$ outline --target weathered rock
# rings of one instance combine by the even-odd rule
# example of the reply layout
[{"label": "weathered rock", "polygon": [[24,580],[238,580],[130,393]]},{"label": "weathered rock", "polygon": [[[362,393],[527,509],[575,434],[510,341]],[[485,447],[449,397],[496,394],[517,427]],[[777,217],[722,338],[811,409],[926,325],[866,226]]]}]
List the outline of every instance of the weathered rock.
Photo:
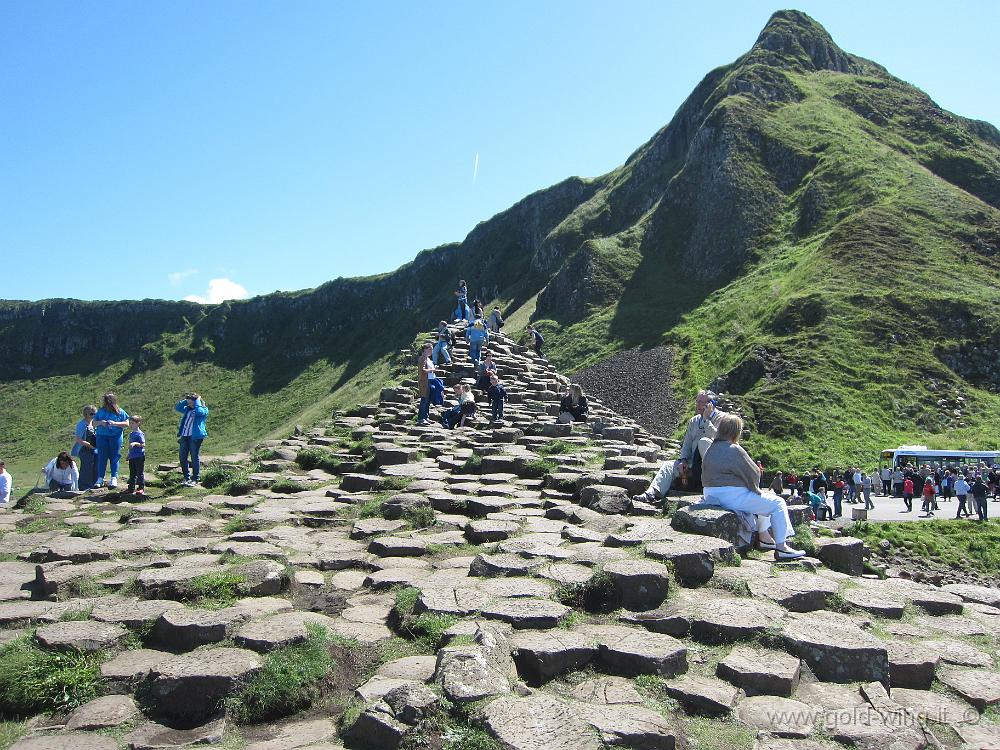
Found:
[{"label": "weathered rock", "polygon": [[161,615],[154,624],[152,635],[155,642],[172,650],[189,651],[199,646],[220,642],[231,635],[240,624],[249,619],[249,613],[237,607],[229,607],[217,610],[186,608],[168,610]]},{"label": "weathered rock", "polygon": [[234,691],[241,681],[248,679],[262,667],[262,661],[257,654],[243,649],[225,648],[216,648],[196,651],[161,662],[150,672],[149,685],[151,696],[156,702],[156,708],[165,715],[179,721],[194,723],[215,713],[223,699]]},{"label": "weathered rock", "polygon": [[161,663],[172,658],[171,654],[166,652],[147,649],[125,650],[101,665],[101,675],[103,679],[116,686],[124,692],[131,692],[131,687],[147,677],[149,673]]},{"label": "weathered rock", "polygon": [[476,520],[469,523],[465,529],[465,535],[470,544],[480,544],[505,540],[517,533],[520,527],[517,523],[506,521]]},{"label": "weathered rock", "polygon": [[826,608],[829,598],[838,593],[839,587],[835,582],[821,576],[802,572],[785,572],[774,576],[750,578],[747,583],[754,596],[767,598],[793,612],[809,612]]},{"label": "weathered rock", "polygon": [[832,682],[877,681],[889,685],[889,663],[885,644],[861,629],[851,620],[845,616],[827,612],[791,615],[785,622],[781,636],[788,651],[806,661],[818,678]]},{"label": "weathered rock", "polygon": [[763,695],[744,698],[736,706],[736,715],[739,721],[761,731],[769,732],[780,737],[793,738],[807,738],[814,730],[812,719],[814,713],[808,705],[792,699],[774,696]]},{"label": "weathered rock", "polygon": [[481,648],[474,646],[446,647],[438,651],[435,679],[449,699],[456,702],[469,702],[507,694],[510,690],[510,682],[506,673],[488,658]]},{"label": "weathered rock", "polygon": [[576,700],[604,705],[642,704],[644,700],[631,681],[623,678],[611,676],[601,676],[583,681],[573,689],[571,694]]},{"label": "weathered rock", "polygon": [[873,615],[890,619],[901,619],[905,609],[905,603],[901,600],[863,588],[846,588],[841,595],[845,602]]},{"label": "weathered rock", "polygon": [[391,497],[382,504],[382,513],[385,518],[391,520],[397,520],[403,517],[405,513],[415,511],[420,508],[430,508],[431,505],[429,499],[423,495],[411,493],[401,493]]},{"label": "weathered rock", "polygon": [[632,504],[629,495],[623,488],[598,484],[583,488],[580,495],[582,505],[586,508],[608,515],[623,515],[631,512]]},{"label": "weathered rock", "polygon": [[111,737],[83,732],[67,732],[65,733],[26,737],[11,745],[10,750],[117,750],[118,745]]},{"label": "weathered rock", "polygon": [[741,691],[728,683],[715,678],[699,675],[686,675],[663,683],[663,688],[666,693],[680,702],[688,712],[711,716],[726,716],[731,712]]},{"label": "weathered rock", "polygon": [[[293,722],[283,725],[275,736],[270,739],[253,742],[247,745],[245,750],[289,750],[321,742],[336,735],[336,725],[329,719],[322,718]],[[327,745],[324,750],[334,750],[331,746]]]},{"label": "weathered rock", "polygon": [[653,561],[631,560],[622,560],[607,564],[604,568],[604,574],[610,576],[614,583],[618,599],[624,608],[634,611],[643,611],[657,608],[666,599],[669,592],[670,570],[664,565]]},{"label": "weathered rock", "polygon": [[848,537],[841,537],[837,538],[820,538],[816,541],[817,555],[823,564],[830,569],[853,576],[861,576],[864,572],[864,542],[859,539]]},{"label": "weathered rock", "polygon": [[124,737],[124,741],[128,750],[173,750],[184,748],[217,744],[221,742],[225,731],[226,723],[224,716],[219,716],[202,725],[187,729],[179,729],[162,725],[155,722],[148,722],[140,726]]},{"label": "weathered rock", "polygon": [[598,647],[589,636],[573,631],[556,630],[543,632],[535,631],[527,631],[516,634],[512,639],[513,657],[519,673],[529,685],[540,685],[566,672],[582,668],[591,662],[598,652]]},{"label": "weathered rock", "polygon": [[420,684],[406,684],[392,689],[385,695],[384,699],[391,709],[396,719],[410,725],[415,725],[429,714],[440,702],[439,696],[427,687]]},{"label": "weathered rock", "polygon": [[522,557],[518,555],[508,553],[498,554],[490,554],[480,553],[473,561],[468,575],[482,577],[511,576],[527,575],[534,569],[543,564],[541,560]]},{"label": "weathered rock", "polygon": [[732,559],[736,554],[732,544],[714,537],[693,535],[677,532],[675,537],[668,541],[651,543],[646,546],[646,555],[653,559],[669,563],[673,566],[676,578],[685,586],[695,586],[703,584],[712,578],[716,563],[724,559]]},{"label": "weathered rock", "polygon": [[937,678],[982,712],[989,706],[1000,704],[1000,675],[993,671],[977,669],[964,669],[955,667],[939,668]]},{"label": "weathered rock", "polygon": [[671,519],[671,525],[677,531],[721,538],[738,548],[740,544],[739,536],[740,522],[738,516],[733,512],[720,507],[703,504],[698,504],[677,509]]},{"label": "weathered rock", "polygon": [[977,603],[986,605],[1000,609],[1000,589],[989,587],[964,584],[950,584],[942,587],[943,591],[960,597],[967,602]]},{"label": "weathered rock", "polygon": [[649,674],[672,677],[687,671],[687,650],[682,642],[670,636],[622,626],[610,625],[585,625],[576,630],[591,638],[598,644],[597,665],[602,671],[627,677]]},{"label": "weathered rock", "polygon": [[737,646],[717,666],[717,675],[740,688],[748,695],[775,695],[785,697],[791,697],[798,684],[800,676],[800,660],[782,652],[746,646]]},{"label": "weathered rock", "polygon": [[978,722],[980,718],[979,712],[971,706],[941,693],[928,690],[921,690],[901,688],[894,688],[891,692],[892,700],[904,707],[912,710],[922,719],[936,723],[952,725],[965,723]]},{"label": "weathered rock", "polygon": [[715,600],[701,603],[691,608],[688,617],[691,635],[698,640],[711,643],[730,642],[737,640],[749,640],[765,634],[770,630],[779,630],[788,613],[780,607],[766,600],[753,600],[746,598],[731,598],[721,597]]},{"label": "weathered rock", "polygon": [[125,629],[117,625],[88,621],[67,621],[41,626],[34,633],[39,644],[44,648],[62,651],[94,652],[112,647],[128,634]]},{"label": "weathered rock", "polygon": [[590,724],[583,719],[570,703],[541,693],[527,698],[493,701],[483,709],[483,723],[488,731],[510,750],[604,750],[605,745],[595,734]]},{"label": "weathered rock", "polygon": [[940,656],[927,648],[915,643],[894,640],[887,643],[886,647],[889,659],[890,675],[890,684],[892,688],[902,688],[926,690],[930,688],[933,681],[937,667],[940,661]]},{"label": "weathered rock", "polygon": [[560,603],[545,599],[519,598],[515,599],[500,599],[482,608],[482,615],[488,619],[503,621],[518,629],[544,629],[557,627],[562,619],[572,612],[570,608]]},{"label": "weathered rock", "polygon": [[131,697],[123,695],[110,695],[97,698],[77,708],[67,717],[66,730],[93,730],[118,726],[130,720],[139,713],[138,707]]}]

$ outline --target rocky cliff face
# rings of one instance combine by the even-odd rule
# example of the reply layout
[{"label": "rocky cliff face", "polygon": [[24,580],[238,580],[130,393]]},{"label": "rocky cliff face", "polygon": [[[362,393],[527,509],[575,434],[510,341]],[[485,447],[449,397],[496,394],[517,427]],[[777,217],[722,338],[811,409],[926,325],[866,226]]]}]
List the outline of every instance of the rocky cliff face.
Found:
[{"label": "rocky cliff face", "polygon": [[[317,360],[341,365],[353,357],[351,372],[407,342],[452,308],[454,283],[464,276],[474,297],[502,303],[509,314],[537,295],[534,315],[558,364],[569,372],[592,364],[618,349],[666,344],[676,349],[671,369],[679,393],[714,382],[733,391],[763,450],[778,459],[831,447],[827,435],[877,403],[903,418],[867,431],[865,451],[920,429],[949,442],[984,443],[988,420],[1000,418],[1000,400],[992,361],[1000,320],[1000,240],[1000,133],[993,126],[952,115],[877,64],[842,51],[817,22],[794,10],[775,13],[746,55],[707,74],[668,123],[616,170],[591,180],[572,178],[530,196],[472,230],[464,241],[424,251],[393,273],[361,279],[336,279],[312,290],[205,307],[164,302],[87,303],[63,300],[0,304],[0,382],[92,371],[126,352],[134,360],[130,373],[154,373],[168,360],[210,362],[229,369],[251,366],[299,372]],[[925,385],[932,380],[968,393],[972,416],[956,434]],[[976,320],[975,335],[936,314],[957,299],[973,303],[962,315]]]}]

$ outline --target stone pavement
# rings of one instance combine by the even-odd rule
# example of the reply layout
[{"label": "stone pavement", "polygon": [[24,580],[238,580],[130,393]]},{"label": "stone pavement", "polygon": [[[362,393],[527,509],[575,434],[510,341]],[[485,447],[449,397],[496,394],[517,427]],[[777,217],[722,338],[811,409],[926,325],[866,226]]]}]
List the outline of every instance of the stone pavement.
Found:
[{"label": "stone pavement", "polygon": [[[975,586],[933,586],[902,580],[861,577],[862,543],[851,539],[822,539],[818,558],[791,565],[741,557],[733,514],[708,508],[680,508],[668,519],[655,508],[629,500],[677,445],[646,432],[594,402],[595,425],[554,423],[565,378],[524,348],[502,338],[494,345],[511,397],[506,424],[454,429],[415,426],[415,381],[384,389],[379,404],[363,405],[226,462],[242,467],[242,480],[214,490],[175,488],[140,499],[106,491],[47,501],[43,513],[13,510],[0,517],[0,643],[40,655],[68,654],[93,660],[98,675],[95,692],[47,715],[42,704],[14,750],[130,750],[232,744],[249,737],[252,750],[464,746],[486,732],[508,750],[635,748],[727,747],[734,727],[743,727],[757,750],[863,748],[989,747],[998,741],[1000,590]],[[318,644],[334,657],[334,667],[300,703],[279,704],[254,725],[237,711],[305,644]],[[448,382],[460,382],[471,374],[462,364],[448,370]],[[412,352],[402,352],[403,375],[414,370]]]}]

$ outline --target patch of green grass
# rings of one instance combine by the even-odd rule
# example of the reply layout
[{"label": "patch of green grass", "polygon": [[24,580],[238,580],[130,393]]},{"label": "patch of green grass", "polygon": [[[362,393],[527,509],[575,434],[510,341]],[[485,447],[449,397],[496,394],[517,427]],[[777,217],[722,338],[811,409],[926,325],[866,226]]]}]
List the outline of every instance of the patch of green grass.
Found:
[{"label": "patch of green grass", "polygon": [[321,694],[321,683],[334,667],[327,640],[325,628],[309,623],[307,640],[302,643],[276,649],[265,656],[262,669],[232,698],[227,701],[227,708],[234,720],[242,724],[266,721],[293,714],[311,705]]},{"label": "patch of green grass", "polygon": [[238,532],[258,530],[259,524],[250,520],[252,515],[248,512],[242,512],[229,518],[223,527],[223,534],[230,535]]},{"label": "patch of green grass", "polygon": [[39,495],[32,495],[23,503],[22,508],[25,512],[35,515],[45,514],[49,508],[45,498]]},{"label": "patch of green grass", "polygon": [[273,483],[270,488],[273,492],[280,493],[287,493],[291,494],[305,491],[309,489],[309,485],[305,483],[286,477],[283,477]]},{"label": "patch of green grass", "polygon": [[296,464],[303,469],[308,470],[319,468],[329,473],[337,473],[342,463],[342,459],[338,458],[334,453],[325,448],[319,447],[308,447],[299,451],[295,460]]},{"label": "patch of green grass", "polygon": [[466,724],[455,724],[447,728],[442,737],[442,750],[503,750],[504,746],[482,729]]},{"label": "patch of green grass", "polygon": [[101,535],[87,524],[74,524],[70,529],[68,533],[71,537],[85,538],[89,539]]},{"label": "patch of green grass", "polygon": [[541,478],[551,473],[555,472],[558,468],[558,464],[551,460],[541,458],[537,458],[526,461],[519,473],[526,478]]},{"label": "patch of green grass", "polygon": [[434,509],[429,506],[416,506],[407,508],[403,512],[402,519],[414,528],[419,529],[427,528],[433,526],[436,518]]},{"label": "patch of green grass", "polygon": [[78,609],[68,609],[61,614],[58,620],[62,622],[73,621],[84,621],[89,620],[92,613],[93,607],[91,606],[83,606]]},{"label": "patch of green grass", "polygon": [[815,557],[817,553],[817,547],[813,533],[807,524],[805,523],[799,525],[794,534],[788,541],[793,548],[800,549],[806,552],[807,555]]},{"label": "patch of green grass", "polygon": [[425,653],[433,653],[438,647],[445,631],[454,625],[459,618],[448,615],[440,615],[426,612],[415,615],[414,609],[420,594],[419,590],[413,587],[406,587],[396,591],[393,611],[392,624],[403,637],[416,642],[419,649]]},{"label": "patch of green grass", "polygon": [[925,521],[899,522],[877,522],[859,521],[844,528],[843,533],[862,539],[872,550],[879,550],[881,541],[888,541],[894,554],[924,562],[929,562],[943,568],[975,570],[985,575],[1000,575],[1000,522],[990,521],[983,523],[967,520],[937,519]]},{"label": "patch of green grass", "polygon": [[23,636],[0,648],[0,716],[27,716],[43,711],[63,711],[70,710],[96,697],[101,686],[100,665],[104,658],[103,653],[59,652],[43,650],[34,645],[29,636]]},{"label": "patch of green grass", "polygon": [[27,732],[26,722],[22,721],[6,720],[0,720],[0,748],[5,750],[10,747]]},{"label": "patch of green grass", "polygon": [[222,570],[203,574],[191,580],[187,588],[191,596],[200,606],[215,607],[226,607],[234,603],[240,596],[240,587],[245,581],[245,576],[241,573],[230,570]]},{"label": "patch of green grass", "polygon": [[65,524],[60,517],[44,516],[44,517],[33,519],[25,523],[19,523],[16,527],[16,532],[29,534],[60,530],[65,528]]},{"label": "patch of green grass", "polygon": [[384,491],[397,491],[405,489],[415,480],[411,477],[385,477],[380,482],[380,489]]},{"label": "patch of green grass", "polygon": [[732,719],[713,719],[705,717],[689,716],[683,720],[685,733],[688,739],[690,750],[715,750],[722,748],[729,750],[752,750],[755,744],[756,736],[755,730]]},{"label": "patch of green grass", "polygon": [[477,453],[473,453],[465,462],[462,467],[461,472],[468,474],[478,474],[482,473],[482,468],[483,456]]},{"label": "patch of green grass", "polygon": [[582,447],[560,439],[557,439],[544,444],[534,449],[536,453],[542,456],[561,455],[575,453],[581,451]]},{"label": "patch of green grass", "polygon": [[357,516],[359,519],[381,517],[384,500],[378,498],[374,498],[366,501],[357,508]]}]

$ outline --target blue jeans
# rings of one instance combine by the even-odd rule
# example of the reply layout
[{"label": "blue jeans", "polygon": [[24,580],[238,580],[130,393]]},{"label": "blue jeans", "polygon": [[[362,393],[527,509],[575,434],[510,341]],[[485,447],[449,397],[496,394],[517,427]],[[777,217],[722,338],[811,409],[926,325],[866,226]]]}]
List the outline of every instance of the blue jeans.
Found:
[{"label": "blue jeans", "polygon": [[439,362],[439,358],[442,354],[445,361],[449,364],[452,362],[448,348],[448,345],[446,341],[438,341],[434,347],[432,355],[432,361],[436,366]]},{"label": "blue jeans", "polygon": [[[203,442],[204,438],[182,437],[178,438],[179,446],[179,456],[182,472],[185,480],[193,479],[194,481],[198,481],[200,477],[200,449]],[[190,474],[189,471],[189,455],[190,457]]]},{"label": "blue jeans", "polygon": [[94,450],[82,449],[79,455],[79,472],[78,487],[81,491],[89,489],[93,486],[96,478],[96,455]]},{"label": "blue jeans", "polygon": [[497,399],[491,403],[492,417],[492,421],[496,422],[504,419],[504,399]]},{"label": "blue jeans", "polygon": [[96,481],[103,484],[107,467],[110,460],[110,476],[115,479],[118,475],[119,464],[122,442],[121,438],[116,436],[104,436],[98,435],[96,446],[97,452],[97,464]]},{"label": "blue jeans", "polygon": [[425,396],[421,396],[418,409],[418,421],[425,421],[429,419],[430,400],[430,396],[429,394]]},{"label": "blue jeans", "polygon": [[480,340],[470,342],[470,358],[477,370],[481,356],[482,341]]}]

